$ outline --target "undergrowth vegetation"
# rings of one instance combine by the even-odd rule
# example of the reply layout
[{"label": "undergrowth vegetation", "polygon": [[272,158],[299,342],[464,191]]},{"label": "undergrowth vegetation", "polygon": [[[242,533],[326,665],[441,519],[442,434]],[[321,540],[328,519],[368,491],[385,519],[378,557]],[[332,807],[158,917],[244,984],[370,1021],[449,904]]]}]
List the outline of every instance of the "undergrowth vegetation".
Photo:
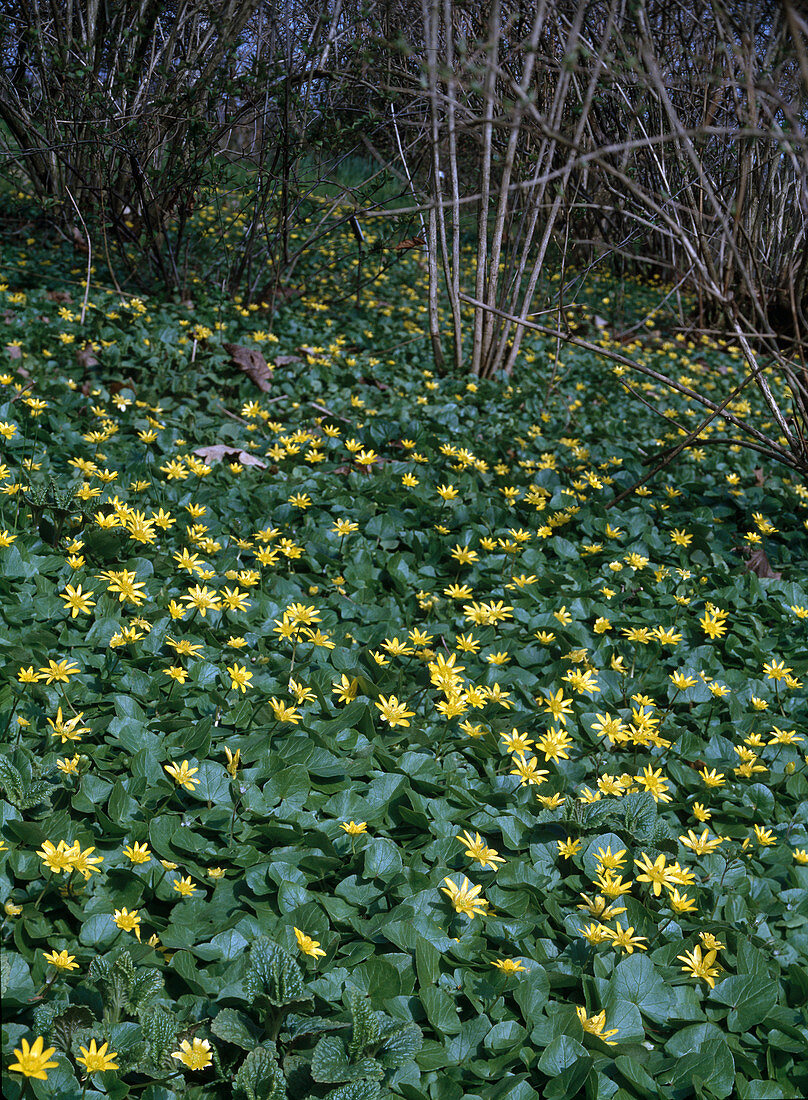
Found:
[{"label": "undergrowth vegetation", "polygon": [[[331,1100],[504,1098],[801,1097],[808,1091],[808,784],[806,778],[808,488],[738,448],[704,444],[609,509],[609,501],[644,477],[643,456],[697,421],[686,397],[639,384],[650,409],[625,398],[620,373],[589,352],[528,339],[512,379],[487,383],[427,369],[423,270],[416,252],[401,250],[384,279],[349,302],[328,305],[336,256],[325,244],[300,297],[275,317],[205,290],[182,305],[116,293],[105,277],[92,282],[82,326],[83,262],[29,241],[5,252],[1,307],[8,361],[0,379],[2,616],[2,963],[4,1095],[73,1098],[323,1097]],[[579,333],[727,393],[740,376],[740,355],[720,341],[674,334],[658,287],[628,283],[619,343],[613,313],[621,288],[590,274],[568,314]],[[272,369],[244,374],[245,349],[261,351]],[[765,427],[755,396],[733,405]]]}]

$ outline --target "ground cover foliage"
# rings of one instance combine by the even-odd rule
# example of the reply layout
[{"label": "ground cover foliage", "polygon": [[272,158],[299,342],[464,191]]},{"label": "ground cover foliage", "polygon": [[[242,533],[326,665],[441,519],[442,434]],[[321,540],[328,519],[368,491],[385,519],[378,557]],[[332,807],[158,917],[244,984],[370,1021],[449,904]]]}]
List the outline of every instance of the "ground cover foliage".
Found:
[{"label": "ground cover foliage", "polygon": [[[328,250],[306,296],[263,326],[262,311],[205,294],[181,305],[117,294],[100,275],[92,284],[82,325],[82,263],[29,241],[5,253],[2,306],[9,360],[0,380],[2,616],[2,962],[4,1096],[171,1097],[485,1098],[798,1097],[807,1092],[808,898],[806,735],[808,488],[742,450],[703,445],[615,506],[607,502],[643,476],[642,453],[679,437],[654,411],[626,401],[619,372],[589,352],[528,340],[511,382],[475,382],[425,369],[423,266],[406,251],[358,305],[327,306]],[[668,333],[661,288],[627,284],[634,334],[619,340],[611,323],[619,288],[591,274],[569,312],[579,331],[652,365],[677,363],[683,376],[730,388],[742,369],[734,348]],[[640,383],[645,400],[669,417],[692,420],[687,398]],[[766,424],[753,396],[741,411]]]}]

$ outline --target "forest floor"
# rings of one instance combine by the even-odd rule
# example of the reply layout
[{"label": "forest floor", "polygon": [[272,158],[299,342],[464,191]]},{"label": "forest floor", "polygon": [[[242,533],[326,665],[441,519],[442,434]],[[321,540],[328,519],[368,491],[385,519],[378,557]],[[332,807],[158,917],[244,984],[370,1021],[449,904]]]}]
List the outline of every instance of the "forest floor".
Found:
[{"label": "forest floor", "polygon": [[[192,303],[121,294],[93,278],[82,323],[85,261],[27,238],[3,251],[0,529],[2,790],[3,1095],[75,1098],[327,1097],[331,1100],[490,1100],[804,1096],[808,1090],[808,694],[808,487],[746,449],[705,443],[611,506],[649,472],[642,462],[700,414],[686,397],[639,380],[648,408],[626,395],[620,369],[592,352],[530,336],[509,381],[436,375],[427,356],[424,271],[413,251],[355,301],[330,304],[315,282],[268,325],[266,311],[198,289]],[[659,286],[589,275],[567,315],[580,335],[723,396],[741,379],[742,357],[727,341],[679,332]],[[766,413],[746,390],[732,406],[765,427]]]}]

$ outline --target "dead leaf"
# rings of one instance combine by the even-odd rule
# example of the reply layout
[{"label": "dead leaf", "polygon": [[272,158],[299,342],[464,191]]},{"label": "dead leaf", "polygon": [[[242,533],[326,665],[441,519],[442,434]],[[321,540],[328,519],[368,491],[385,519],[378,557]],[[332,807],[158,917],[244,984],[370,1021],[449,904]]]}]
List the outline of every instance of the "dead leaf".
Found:
[{"label": "dead leaf", "polygon": [[293,355],[277,355],[273,360],[275,367],[282,367],[284,366],[302,362],[301,357]]},{"label": "dead leaf", "polygon": [[6,347],[6,351],[10,359],[17,360],[22,358],[21,348],[15,344],[11,344]]},{"label": "dead leaf", "polygon": [[79,365],[86,369],[90,369],[98,365],[100,361],[96,355],[95,350],[92,346],[88,344],[76,351],[76,357]]},{"label": "dead leaf", "polygon": [[68,303],[72,302],[72,295],[66,291],[57,290],[47,291],[46,297],[50,300],[59,303]]},{"label": "dead leaf", "polygon": [[74,225],[70,227],[71,235],[74,246],[77,250],[85,253],[89,253],[89,247],[86,238],[78,226]]},{"label": "dead leaf", "polygon": [[193,453],[207,463],[212,464],[223,461],[237,462],[244,466],[256,466],[262,469],[266,469],[266,464],[255,456],[237,447],[221,444],[197,448]]},{"label": "dead leaf", "polygon": [[245,373],[262,392],[269,392],[271,388],[270,383],[272,374],[263,355],[256,349],[233,344],[225,344],[224,348],[230,357],[231,364]]},{"label": "dead leaf", "polygon": [[765,483],[765,475],[763,469],[759,467],[756,467],[753,472],[754,472],[755,480],[757,485],[762,487]]},{"label": "dead leaf", "polygon": [[107,389],[110,395],[114,396],[125,389],[130,389],[133,393],[137,392],[134,380],[130,376],[128,378],[110,383],[107,385]]},{"label": "dead leaf", "polygon": [[396,252],[402,252],[414,248],[420,248],[424,246],[424,240],[420,237],[415,237],[413,238],[407,238],[396,244],[393,247]]},{"label": "dead leaf", "polygon": [[751,572],[755,573],[760,579],[782,579],[782,573],[774,570],[767,558],[763,549],[759,547],[752,551],[746,562],[746,569]]}]

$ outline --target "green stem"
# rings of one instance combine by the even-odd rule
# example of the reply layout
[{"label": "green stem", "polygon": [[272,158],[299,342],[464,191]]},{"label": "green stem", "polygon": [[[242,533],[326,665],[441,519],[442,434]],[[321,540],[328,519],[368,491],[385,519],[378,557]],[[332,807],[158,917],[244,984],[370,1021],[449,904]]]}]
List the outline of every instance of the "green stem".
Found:
[{"label": "green stem", "polygon": [[44,886],[35,903],[34,904],[34,908],[38,908],[41,901],[45,893],[51,884],[55,873],[53,870],[51,870]]}]

